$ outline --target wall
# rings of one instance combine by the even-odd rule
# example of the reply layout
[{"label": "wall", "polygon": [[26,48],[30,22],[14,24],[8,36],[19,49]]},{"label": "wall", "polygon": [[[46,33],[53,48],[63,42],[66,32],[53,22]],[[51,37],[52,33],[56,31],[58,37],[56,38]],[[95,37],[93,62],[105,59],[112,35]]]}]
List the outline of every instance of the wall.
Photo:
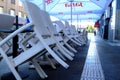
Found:
[{"label": "wall", "polygon": [[[26,13],[24,9],[24,6],[19,6],[19,0],[15,0],[15,3],[17,4],[11,4],[11,0],[6,0],[2,1],[0,0],[0,7],[1,5],[4,9],[4,13],[8,13],[9,14],[11,9],[14,9],[15,11],[15,15],[18,15],[19,10],[21,13],[22,11],[22,16],[23,18]],[[6,6],[6,4],[7,4],[7,5]]]},{"label": "wall", "polygon": [[116,21],[115,28],[115,39],[120,40],[120,1],[118,0],[117,0],[116,4],[117,2],[116,7],[116,18],[115,23]]},{"label": "wall", "polygon": [[115,32],[116,26],[115,28],[116,20],[116,0],[113,0],[112,4],[111,2],[111,16],[109,24],[109,33],[108,40],[110,41],[114,41],[115,39]]}]

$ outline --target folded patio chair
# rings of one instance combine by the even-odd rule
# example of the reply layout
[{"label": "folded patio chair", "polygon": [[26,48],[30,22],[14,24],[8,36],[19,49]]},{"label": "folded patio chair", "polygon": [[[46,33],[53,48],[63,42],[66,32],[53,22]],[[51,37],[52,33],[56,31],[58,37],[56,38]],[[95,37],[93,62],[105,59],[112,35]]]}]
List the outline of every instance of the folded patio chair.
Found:
[{"label": "folded patio chair", "polygon": [[[62,21],[55,21],[53,23],[56,26],[56,29],[61,35],[63,39],[63,40],[66,47],[69,48],[69,50],[70,50],[75,53],[78,51],[76,50],[72,46],[70,46],[70,44],[68,43],[69,42],[69,38],[66,37],[64,33],[64,31],[66,31],[65,33],[67,34],[69,34],[69,31],[67,31],[65,30],[65,27],[64,24],[62,23]],[[63,31],[64,30],[64,31]]]},{"label": "folded patio chair", "polygon": [[85,42],[86,44],[88,41],[88,34],[87,29],[83,29],[77,28],[77,34],[80,35]]},{"label": "folded patio chair", "polygon": [[[27,8],[28,9],[34,8],[34,14],[32,10],[32,12],[29,10],[28,13],[28,17],[31,19],[29,20],[33,22],[33,20],[35,25],[36,25],[40,27],[39,32],[41,32],[43,34],[48,34],[45,36],[47,39],[47,36],[52,38],[49,40],[53,40],[49,42],[55,42],[55,46],[56,44],[58,48],[61,53],[63,53],[64,56],[71,60],[72,60],[74,59],[70,56],[74,56],[74,54],[73,54],[66,49],[64,49],[63,45],[62,48],[67,52],[71,54],[70,55],[66,54],[61,48],[61,46],[58,45],[60,45],[59,42],[55,41],[54,38],[55,40],[54,36],[50,35],[52,34],[47,30],[47,25],[50,25],[46,23],[48,20],[44,20],[46,18],[47,19],[47,15],[45,18],[44,16],[46,15],[43,15],[47,13],[46,12],[41,10],[39,9],[41,8],[37,8],[39,7],[34,4],[26,1],[25,3],[27,4],[25,4]],[[56,51],[56,48],[53,48],[54,51],[61,57],[62,57],[63,60],[63,57],[59,55],[61,54],[58,53],[58,51]],[[39,14],[38,15],[39,18],[33,17],[37,14],[35,13],[41,13]],[[33,41],[32,44],[33,45],[34,45]],[[37,22],[34,21],[35,19]],[[33,14],[30,14],[31,13]]]},{"label": "folded patio chair", "polygon": [[[38,53],[44,49],[46,49],[47,50],[50,55],[51,53],[51,56],[63,66],[63,67],[68,68],[68,65],[61,59],[57,56],[51,48],[50,45],[54,45],[55,44],[53,40],[49,34],[50,33],[46,33],[49,32],[44,29],[44,27],[43,29],[44,25],[41,29],[42,23],[43,25],[43,21],[39,21],[42,22],[40,23],[37,21],[33,19],[35,19],[32,15],[31,20],[32,21],[31,25],[28,26],[31,26],[32,24],[33,23],[35,27],[34,26],[35,35],[38,37],[39,41],[39,42],[35,44],[35,45],[28,49],[23,52],[14,59],[15,61],[14,62],[16,63],[13,63],[17,66],[21,64],[27,60],[31,59],[33,60],[32,61],[34,65],[39,65],[35,63],[38,61],[35,61],[37,57],[36,57],[32,59],[33,56],[35,56],[36,55],[41,53]],[[26,1],[27,7],[30,11],[31,9],[32,8],[27,6],[32,6],[33,10],[37,10],[35,7],[37,6],[31,3],[27,2]],[[16,73],[18,72],[12,71],[14,74],[16,78],[20,78],[18,74]],[[32,50],[29,54],[29,56],[27,52],[31,50],[32,48]],[[40,24],[41,24],[40,26],[37,24],[35,24],[36,22]],[[23,57],[22,58],[24,59],[19,60],[19,58]],[[39,71],[40,66],[39,68],[37,68]],[[28,55],[25,56],[26,53]],[[27,28],[26,25],[25,27]],[[19,30],[22,28],[18,29]],[[13,32],[12,35],[14,34]],[[23,56],[24,54],[24,57],[21,56]],[[23,31],[22,29],[21,31]],[[38,49],[39,48],[41,49]]]},{"label": "folded patio chair", "polygon": [[[32,32],[26,34],[20,34],[20,36],[22,36],[23,39],[21,40],[21,42],[20,42],[20,46],[24,51],[27,50],[29,48],[35,45],[35,44],[39,42],[39,39],[36,37],[35,33],[32,33]],[[49,53],[45,49],[44,52],[41,52],[44,53],[45,55],[39,57],[38,61],[37,62],[42,62],[42,64],[41,63],[39,63],[40,65],[46,65],[44,63],[46,63],[46,62],[51,62],[49,63],[52,66],[53,69],[56,69],[56,67],[55,66],[51,59],[48,57]],[[42,60],[43,57],[47,59],[44,61],[44,60]],[[47,61],[47,60],[49,60]],[[45,62],[43,63],[43,62]],[[24,36],[24,37],[23,37]],[[39,60],[40,60],[40,61]],[[31,63],[31,62],[30,62]],[[32,65],[32,64],[31,64]],[[47,64],[48,65],[48,64]],[[34,66],[34,65],[33,66]]]},{"label": "folded patio chair", "polygon": [[[49,14],[45,11],[43,11],[43,16],[45,17],[43,17],[46,27],[50,32],[51,35],[55,41],[59,50],[64,54],[62,55],[66,55],[67,57],[66,53],[67,53],[71,56],[73,57],[75,55],[67,49],[64,45],[65,45],[62,37],[56,30],[56,29],[51,20]],[[42,15],[42,14],[41,13],[41,15]]]},{"label": "folded patio chair", "polygon": [[[54,23],[55,23],[60,27],[62,27],[62,30],[59,32],[63,34],[63,36],[62,36],[65,43],[67,43],[70,41],[71,43],[75,43],[75,44],[80,46],[82,45],[73,39],[74,38],[73,34],[72,36],[69,30],[69,28],[65,27],[63,23],[60,21],[54,21]],[[68,45],[70,49],[74,51],[77,51],[72,47],[71,47],[67,44],[67,47]]]},{"label": "folded patio chair", "polygon": [[[53,40],[49,34],[50,33],[44,32],[44,30],[47,31],[43,28],[40,27],[46,27],[41,25],[43,24],[38,22],[42,22],[42,20],[37,20],[35,19],[40,17],[38,16],[33,16],[29,15],[31,14],[35,11],[32,11],[37,9],[38,10],[40,9],[35,5],[29,2],[25,1],[26,7],[27,8],[29,17],[30,17],[31,23],[29,23],[23,26],[9,35],[1,41],[0,42],[0,52],[2,56],[5,60],[11,71],[14,75],[17,80],[22,80],[19,74],[16,70],[15,67],[16,67],[24,63],[24,62],[31,61],[32,61],[35,66],[37,70],[38,71],[42,71],[40,66],[38,64],[36,60],[37,60],[36,58],[41,55],[43,55],[42,52],[44,49],[48,51],[49,55],[50,53],[52,57],[59,63],[64,67],[67,68],[70,66],[67,64],[57,55],[56,54],[51,48],[50,45],[54,45],[55,44]],[[6,53],[1,46],[5,44],[8,40],[12,39],[12,38],[26,29],[31,26],[34,25],[33,30],[34,28],[35,35],[38,37],[39,41],[38,43],[37,43],[33,46],[22,52],[15,57],[10,60],[6,54]],[[38,12],[38,13],[35,14],[37,15],[42,14],[40,13],[42,12]],[[40,76],[41,73],[42,72],[38,72]],[[43,74],[43,77],[47,77],[47,75],[44,76]],[[33,7],[28,7],[31,6]],[[43,71],[42,74],[44,73]],[[38,24],[35,24],[36,23]],[[40,32],[41,31],[43,32]]]},{"label": "folded patio chair", "polygon": [[83,39],[85,42],[86,44],[88,41],[88,34],[86,29],[83,29],[83,30],[80,35],[81,35]]},{"label": "folded patio chair", "polygon": [[[38,8],[36,8],[37,10],[34,9],[34,14],[33,11],[31,13],[33,14],[30,15],[29,19],[31,16],[35,16],[36,15],[36,13],[39,13],[40,12],[41,14],[38,14],[39,18],[36,18],[36,21],[38,21],[39,22],[39,26],[44,26],[44,28],[49,29],[45,31],[44,29],[44,32],[48,32],[48,34],[50,34],[53,39],[53,41],[55,41],[56,44],[59,49],[59,50],[64,56],[67,57],[68,59],[73,60],[73,58],[71,56],[75,56],[72,53],[63,47],[63,46],[59,43],[61,41],[62,38],[59,37],[59,39],[57,39],[58,38],[58,36],[56,36],[57,38],[54,37],[54,33],[52,33],[54,30],[52,31],[52,29],[54,29],[54,28],[51,22],[50,18],[47,12],[40,10],[40,8],[38,9]],[[40,32],[43,32],[43,30],[40,30]],[[56,32],[55,35],[59,35]],[[38,23],[35,22],[35,24],[38,24]],[[30,11],[28,12],[29,15]],[[68,54],[65,53],[67,52]],[[31,7],[30,5],[29,7]],[[58,42],[57,40],[59,40]],[[70,54],[70,55],[67,55]],[[42,23],[40,24],[40,23]],[[63,51],[63,50],[65,50]],[[65,52],[65,51],[67,51]],[[35,18],[35,17],[34,18]],[[42,21],[41,20],[42,20]],[[53,28],[52,28],[53,27]],[[48,31],[49,31],[49,32]]]},{"label": "folded patio chair", "polygon": [[83,39],[80,35],[78,35],[75,29],[75,26],[73,25],[70,26],[68,22],[66,20],[65,22],[65,26],[69,32],[70,35],[67,35],[71,38],[71,42],[72,41],[78,45],[81,46],[79,45],[84,45],[85,43]]},{"label": "folded patio chair", "polygon": [[[60,57],[62,57],[65,60],[60,54],[57,50],[59,50],[62,54],[63,55],[66,56],[68,59],[73,60],[73,58],[72,58],[75,55],[64,47],[64,45],[62,37],[56,32],[55,27],[52,24],[51,20],[50,20],[50,18],[47,12],[43,11],[44,14],[40,14],[40,15],[44,15],[43,18],[39,18],[42,19],[42,21],[44,21],[45,22],[45,24],[41,26],[45,26],[45,25],[48,25],[47,29],[48,29],[52,38],[53,38],[56,44],[57,48],[54,48],[55,52],[58,53],[58,55],[60,55]],[[34,39],[33,40],[29,40],[29,43],[30,45],[34,45],[34,43],[36,38],[34,37]],[[25,39],[22,41],[22,46],[24,46],[24,44],[28,39]],[[32,38],[33,36],[30,35]],[[71,55],[72,57],[70,57]],[[46,28],[46,27],[43,27]],[[28,36],[27,37],[28,38]],[[67,53],[69,53],[67,54]],[[29,37],[30,38],[30,37]],[[69,54],[69,55],[68,55]]]},{"label": "folded patio chair", "polygon": [[74,37],[75,40],[83,45],[87,44],[86,43],[86,39],[85,41],[86,36],[85,38],[85,32],[83,35],[79,35],[77,30],[76,30],[74,25],[70,26],[72,27],[69,27],[71,33]]},{"label": "folded patio chair", "polygon": [[[35,64],[33,65],[39,65],[34,62],[36,62],[35,59],[38,55],[42,55],[42,54],[41,50],[42,52],[45,48],[46,50],[46,45],[48,50],[49,48],[49,51],[48,51],[60,64],[66,68],[68,68],[68,65],[62,60],[52,51],[48,45],[54,44],[50,41],[50,43],[49,40],[50,39],[43,39],[40,33],[38,33],[41,39],[39,40],[42,42],[40,42],[28,49],[21,53],[17,56],[11,60],[10,60],[6,54],[8,54],[2,49],[4,48],[0,47],[0,52],[2,56],[5,60],[7,63],[7,64],[11,70],[17,80],[22,80],[19,74],[16,70],[15,67],[16,67],[25,62],[30,60],[31,61]],[[19,33],[23,31],[30,26],[34,24],[33,23],[29,23],[24,26],[20,28],[14,32],[9,35],[1,41],[0,42],[0,46],[4,45],[7,41],[11,39]],[[42,69],[38,66],[36,66],[40,68],[36,68],[40,70],[38,71],[42,71],[39,69]],[[47,43],[45,43],[44,40],[47,40],[45,41],[49,43]]]}]

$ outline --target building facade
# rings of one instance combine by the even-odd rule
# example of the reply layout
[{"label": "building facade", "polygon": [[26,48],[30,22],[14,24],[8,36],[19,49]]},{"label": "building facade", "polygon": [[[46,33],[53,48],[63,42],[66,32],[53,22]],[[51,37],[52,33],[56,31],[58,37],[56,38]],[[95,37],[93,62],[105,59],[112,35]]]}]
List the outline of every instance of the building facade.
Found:
[{"label": "building facade", "polygon": [[26,13],[24,9],[24,7],[21,1],[19,0],[0,0],[0,13],[4,13],[9,14],[14,16],[17,15],[20,17],[26,17]]},{"label": "building facade", "polygon": [[118,40],[120,41],[120,20],[119,22],[120,18],[120,5],[118,4],[120,4],[119,0],[112,0],[111,4],[110,4],[104,13],[100,20],[100,25],[101,23],[100,30],[100,36],[103,38],[111,41]]}]

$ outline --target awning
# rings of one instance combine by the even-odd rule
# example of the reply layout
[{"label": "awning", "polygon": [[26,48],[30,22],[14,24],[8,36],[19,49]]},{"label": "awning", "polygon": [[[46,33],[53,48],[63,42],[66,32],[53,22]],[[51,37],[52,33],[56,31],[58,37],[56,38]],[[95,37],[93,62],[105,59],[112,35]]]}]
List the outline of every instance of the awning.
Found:
[{"label": "awning", "polygon": [[43,2],[45,2],[45,6],[44,8],[46,8],[46,11],[52,16],[54,16],[62,20],[65,20],[70,21],[71,19],[71,5],[72,7],[72,20],[75,21],[89,21],[96,22],[99,18],[100,20],[101,15],[103,14],[105,10],[108,6],[112,0],[72,0],[74,1],[70,0],[42,0],[44,1],[40,0],[27,0],[33,2],[38,5],[42,10],[44,5],[43,6]]}]

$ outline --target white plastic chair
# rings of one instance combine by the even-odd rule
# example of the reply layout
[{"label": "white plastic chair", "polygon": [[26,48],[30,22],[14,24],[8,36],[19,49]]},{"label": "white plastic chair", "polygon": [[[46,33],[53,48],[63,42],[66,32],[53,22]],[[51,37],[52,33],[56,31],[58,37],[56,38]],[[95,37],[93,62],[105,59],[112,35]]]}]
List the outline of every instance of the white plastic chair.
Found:
[{"label": "white plastic chair", "polygon": [[[80,35],[78,35],[75,29],[75,26],[71,25],[71,27],[67,21],[65,21],[65,26],[69,32],[69,34],[66,33],[66,37],[67,36],[72,39],[69,39],[76,44],[80,46],[84,45],[85,44],[83,40]],[[65,34],[65,31],[64,32]]]},{"label": "white plastic chair", "polygon": [[[31,22],[33,22],[33,23],[35,27],[34,28],[36,37],[40,40],[38,41],[43,43],[42,44],[46,47],[45,48],[48,52],[50,54],[54,57],[52,58],[56,58],[54,59],[56,60],[62,65],[66,68],[69,66],[64,62],[62,62],[64,61],[60,59],[54,52],[51,48],[50,45],[56,45],[55,41],[51,35],[50,34],[45,24],[44,19],[46,17],[42,17],[44,16],[40,14],[44,14],[44,11],[40,10],[40,8],[36,5],[33,3],[26,1],[24,2],[25,6],[26,10],[27,10],[28,16],[29,17]],[[68,58],[72,60],[72,57],[68,55],[69,56],[65,56]],[[37,14],[37,18],[36,16]],[[34,10],[31,10],[32,9]]]},{"label": "white plastic chair", "polygon": [[58,33],[53,25],[49,15],[46,11],[42,11],[45,13],[41,15],[45,16],[43,17],[44,21],[45,24],[47,28],[50,32],[51,35],[55,41],[59,50],[62,52],[60,53],[64,53],[62,54],[68,57],[68,59],[72,60],[73,59],[69,57],[69,55],[73,57],[75,55],[71,52],[65,47],[63,46],[65,45],[63,40],[62,36]]},{"label": "white plastic chair", "polygon": [[63,37],[64,42],[67,46],[67,47],[71,48],[69,49],[75,52],[78,50],[76,50],[72,47],[69,45],[68,46],[68,41],[71,41],[76,44],[80,46],[82,45],[80,44],[73,39],[74,36],[72,36],[68,28],[64,26],[64,24],[60,21],[54,21],[54,23],[55,23],[60,27],[63,29],[61,31],[64,36]]},{"label": "white plastic chair", "polygon": [[72,38],[83,45],[87,44],[86,43],[86,41],[83,35],[84,35],[86,34],[80,35],[78,34],[77,30],[76,30],[74,25],[73,24],[70,28],[69,26],[70,31],[74,38]]},{"label": "white plastic chair", "polygon": [[[52,39],[47,32],[44,32],[44,30],[47,31],[43,28],[40,27],[44,27],[46,26],[42,26],[42,23],[44,21],[40,20],[39,21],[35,18],[39,18],[39,16],[30,16],[34,13],[33,12],[35,13],[35,15],[38,15],[42,13],[38,11],[38,13],[37,13],[33,11],[39,10],[39,8],[35,5],[32,3],[25,1],[27,11],[31,21],[32,21],[32,22],[25,25],[20,28],[14,32],[9,35],[1,41],[0,42],[0,52],[2,56],[5,60],[11,71],[14,75],[17,80],[22,80],[22,79],[19,74],[16,70],[15,67],[19,66],[19,65],[24,63],[25,62],[30,60],[31,61],[32,61],[38,71],[42,71],[36,60],[37,57],[43,54],[40,52],[43,51],[45,48],[54,59],[64,67],[67,68],[69,67],[69,65],[65,63],[62,59],[58,57],[59,56],[55,54],[57,53],[53,53],[55,52],[48,46],[55,44]],[[22,52],[17,56],[14,58],[13,57],[11,61],[6,54],[6,53],[2,48],[1,46],[5,44],[8,40],[12,39],[12,38],[23,31],[30,26],[31,26],[34,25],[34,31],[39,40],[39,42],[35,44],[35,45],[30,48],[29,48],[23,52]],[[45,76],[46,77],[48,76],[44,74],[43,77]],[[41,72],[37,72],[40,74],[41,74]],[[44,73],[43,71],[42,74]],[[42,22],[40,23],[38,22]],[[41,31],[43,32],[40,32]]]},{"label": "white plastic chair", "polygon": [[[51,21],[50,21],[49,15],[47,15],[45,11],[40,10],[40,8],[37,8],[35,7],[34,9],[34,13],[33,13],[33,10],[31,11],[29,9],[28,15],[30,19],[32,17],[32,20],[31,21],[33,21],[36,25],[41,26],[40,29],[38,29],[39,30],[39,32],[42,32],[44,34],[50,35],[52,39],[51,39],[53,42],[57,43],[57,47],[59,47],[59,50],[63,53],[63,55],[65,55],[65,57],[67,57],[68,59],[73,60],[73,58],[71,56],[65,53],[60,47],[60,46],[58,46],[59,43],[55,41],[55,39],[53,39],[54,38],[54,35],[51,35],[52,33],[50,33],[50,30],[48,30],[49,26],[53,26],[51,25],[52,23],[50,23]],[[38,15],[38,17],[37,18],[35,18],[35,15]],[[70,55],[75,56],[73,54]],[[44,30],[41,30],[41,29],[44,29]],[[35,19],[33,20],[33,18]],[[32,8],[33,8],[33,5]],[[30,12],[31,12],[31,15]],[[38,14],[35,14],[38,13]],[[30,14],[30,17],[29,14]],[[31,6],[31,5],[30,5]],[[36,9],[35,8],[36,8]],[[45,14],[46,14],[46,15]],[[52,32],[52,31],[51,31]],[[60,39],[60,38],[59,39]]]}]

